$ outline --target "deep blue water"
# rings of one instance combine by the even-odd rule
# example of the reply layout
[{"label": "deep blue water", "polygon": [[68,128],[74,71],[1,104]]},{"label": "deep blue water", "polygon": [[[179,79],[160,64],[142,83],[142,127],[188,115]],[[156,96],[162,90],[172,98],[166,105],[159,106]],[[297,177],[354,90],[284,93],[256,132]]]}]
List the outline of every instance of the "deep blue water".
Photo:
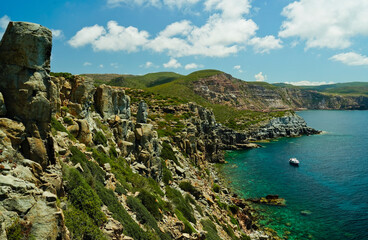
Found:
[{"label": "deep blue water", "polygon": [[[291,239],[368,239],[368,111],[305,111],[297,113],[307,121],[308,125],[316,129],[326,131],[324,134],[294,138],[285,138],[268,143],[261,143],[265,147],[246,151],[234,151],[227,154],[228,163],[223,168],[223,172],[231,182],[232,187],[245,198],[266,196],[268,194],[277,194],[281,197],[286,199],[287,207],[259,206],[262,219],[260,223],[277,231],[280,236],[287,236]],[[301,162],[299,167],[290,166],[287,160],[291,157],[297,157]],[[312,213],[306,216],[300,213],[306,209]]]}]

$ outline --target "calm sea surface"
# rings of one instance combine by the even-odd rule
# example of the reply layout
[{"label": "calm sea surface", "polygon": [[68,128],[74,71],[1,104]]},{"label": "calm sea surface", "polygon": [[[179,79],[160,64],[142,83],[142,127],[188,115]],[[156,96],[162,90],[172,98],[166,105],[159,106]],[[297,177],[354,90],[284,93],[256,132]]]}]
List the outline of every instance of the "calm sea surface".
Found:
[{"label": "calm sea surface", "polygon": [[[224,166],[222,170],[234,189],[245,198],[266,196],[268,194],[277,194],[281,197],[286,199],[287,207],[258,206],[261,212],[261,219],[260,223],[276,230],[280,236],[286,236],[290,239],[327,239],[331,240],[348,239],[368,239],[368,111],[307,111],[297,113],[302,116],[310,126],[316,129],[326,131],[326,133],[319,135],[294,138],[285,138],[269,143],[262,144],[264,148],[242,151],[235,151],[227,153],[227,159],[229,163]],[[288,160],[291,156],[299,159],[301,163],[299,167],[289,165]],[[310,215],[303,215],[300,211],[309,211]]]}]

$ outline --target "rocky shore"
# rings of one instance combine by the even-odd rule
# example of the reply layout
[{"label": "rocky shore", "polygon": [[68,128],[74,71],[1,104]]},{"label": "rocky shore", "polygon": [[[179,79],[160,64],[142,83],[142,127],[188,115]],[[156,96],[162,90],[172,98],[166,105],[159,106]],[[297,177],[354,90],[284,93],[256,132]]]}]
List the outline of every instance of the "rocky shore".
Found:
[{"label": "rocky shore", "polygon": [[50,30],[37,24],[11,21],[0,44],[0,239],[279,239],[272,231],[266,231],[258,228],[253,211],[248,204],[233,194],[219,182],[213,163],[224,162],[224,150],[245,149],[255,146],[249,140],[309,134],[315,134],[315,130],[308,128],[303,120],[295,114],[272,120],[255,133],[236,132],[217,123],[212,111],[193,103],[185,103],[173,98],[166,98],[139,90],[118,88],[104,85],[96,86],[91,79],[79,76],[50,76],[50,61],[52,37]]}]

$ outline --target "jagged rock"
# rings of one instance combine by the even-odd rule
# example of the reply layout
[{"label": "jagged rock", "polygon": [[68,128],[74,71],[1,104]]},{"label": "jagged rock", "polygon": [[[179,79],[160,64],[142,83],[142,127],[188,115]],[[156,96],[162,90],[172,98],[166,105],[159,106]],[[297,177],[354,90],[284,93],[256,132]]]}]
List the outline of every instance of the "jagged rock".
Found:
[{"label": "jagged rock", "polygon": [[35,184],[31,183],[27,181],[22,180],[11,175],[5,175],[7,176],[1,175],[0,176],[0,186],[8,186],[15,190],[15,191],[23,193],[27,192],[27,191],[35,188],[36,187]]},{"label": "jagged rock", "polygon": [[19,122],[6,118],[0,118],[0,130],[5,134],[7,138],[9,138],[11,142],[13,147],[16,148],[25,140],[25,127],[23,123]]},{"label": "jagged rock", "polygon": [[47,202],[54,202],[58,199],[57,198],[56,194],[52,193],[48,191],[44,191],[46,192],[43,192],[42,196],[46,199]]},{"label": "jagged rock", "polygon": [[121,89],[112,87],[111,86],[107,86],[103,84],[97,88],[95,96],[95,103],[97,111],[102,115],[102,117],[106,119],[114,115],[119,115],[120,118],[125,119],[129,119],[131,115],[130,108],[130,97],[125,95],[125,91]]},{"label": "jagged rock", "polygon": [[148,109],[148,108],[147,104],[143,101],[142,100],[139,104],[138,108],[137,119],[137,123],[147,123]]},{"label": "jagged rock", "polygon": [[7,199],[6,199],[1,203],[3,207],[9,211],[14,211],[24,214],[22,213],[26,213],[36,202],[33,196],[29,195],[23,195],[17,194]]}]

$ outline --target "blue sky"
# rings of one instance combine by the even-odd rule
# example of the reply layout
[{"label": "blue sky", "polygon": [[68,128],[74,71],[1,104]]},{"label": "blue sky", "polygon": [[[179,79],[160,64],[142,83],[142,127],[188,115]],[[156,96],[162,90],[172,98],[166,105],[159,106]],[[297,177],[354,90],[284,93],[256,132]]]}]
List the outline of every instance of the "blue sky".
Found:
[{"label": "blue sky", "polygon": [[43,0],[1,1],[0,8],[0,35],[2,35],[9,21],[24,21],[38,23],[53,30],[52,72],[70,72],[74,74],[96,73],[144,74],[149,72],[172,71],[185,74],[202,69],[218,69],[231,74],[235,77],[249,81],[286,82],[298,84],[315,84],[335,82],[368,81],[368,47],[366,43],[368,39],[368,0],[347,1],[343,0],[208,0],[79,0],[71,1],[51,0]]}]

